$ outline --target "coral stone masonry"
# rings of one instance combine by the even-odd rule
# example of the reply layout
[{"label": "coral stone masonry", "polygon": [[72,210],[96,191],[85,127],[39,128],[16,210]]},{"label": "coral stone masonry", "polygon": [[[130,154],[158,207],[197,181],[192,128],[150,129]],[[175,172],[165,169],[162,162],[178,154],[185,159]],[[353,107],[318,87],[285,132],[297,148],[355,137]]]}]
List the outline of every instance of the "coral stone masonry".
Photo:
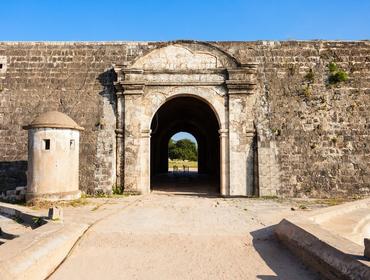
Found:
[{"label": "coral stone masonry", "polygon": [[[297,41],[217,42],[173,41],[169,42],[0,42],[0,185],[0,190],[5,191],[28,185],[28,192],[35,193],[63,192],[68,193],[80,190],[89,193],[103,192],[110,193],[115,188],[143,193],[150,192],[152,179],[165,168],[166,148],[163,144],[172,132],[185,131],[192,133],[199,141],[199,160],[200,170],[213,175],[219,185],[219,193],[226,196],[241,195],[317,197],[341,197],[370,195],[370,41]],[[35,154],[27,154],[27,132],[21,129],[39,115],[51,111],[59,111],[69,116],[85,129],[81,139],[78,164],[78,141],[79,127],[45,127],[29,126],[30,139],[40,151]],[[76,147],[72,160],[65,158],[65,168],[79,171],[79,183],[76,174],[46,172],[45,168],[35,169],[35,159],[45,153],[60,152],[57,160],[62,160],[62,154],[72,146]],[[35,171],[38,177],[49,182],[44,187],[35,181]],[[49,180],[53,178],[65,182],[54,186]],[[27,165],[31,172],[26,176]]]}]

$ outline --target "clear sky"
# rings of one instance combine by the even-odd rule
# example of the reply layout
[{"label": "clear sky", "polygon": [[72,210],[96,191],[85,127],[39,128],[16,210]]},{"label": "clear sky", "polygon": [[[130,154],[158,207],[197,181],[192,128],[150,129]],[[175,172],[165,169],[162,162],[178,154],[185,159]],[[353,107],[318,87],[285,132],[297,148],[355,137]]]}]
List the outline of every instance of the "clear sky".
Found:
[{"label": "clear sky", "polygon": [[0,41],[41,41],[45,40],[66,41],[109,41],[114,40],[157,41],[183,39],[206,40],[281,40],[294,39],[298,40],[315,39],[344,39],[348,40],[365,39],[370,39],[370,0],[244,0],[125,0],[0,0]]},{"label": "clear sky", "polygon": [[193,135],[189,133],[185,132],[179,132],[175,134],[170,138],[176,141],[183,139],[189,139],[195,143],[197,143],[197,142]]}]

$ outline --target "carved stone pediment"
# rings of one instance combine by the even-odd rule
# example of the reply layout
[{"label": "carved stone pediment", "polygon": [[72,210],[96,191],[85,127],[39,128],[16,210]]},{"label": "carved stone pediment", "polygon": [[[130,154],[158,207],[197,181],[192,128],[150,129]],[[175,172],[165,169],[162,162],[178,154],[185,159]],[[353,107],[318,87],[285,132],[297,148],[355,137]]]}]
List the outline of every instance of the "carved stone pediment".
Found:
[{"label": "carved stone pediment", "polygon": [[126,94],[142,94],[147,86],[224,86],[228,88],[230,94],[252,94],[254,89],[256,69],[255,65],[242,65],[229,55],[221,50],[209,44],[191,43],[172,43],[170,44],[153,50],[139,58],[130,65],[118,66],[114,67],[118,74],[118,83]]},{"label": "carved stone pediment", "polygon": [[160,70],[177,70],[208,69],[212,69],[222,67],[224,66],[218,61],[216,57],[208,53],[194,52],[184,47],[175,45],[171,45],[166,47],[154,50],[145,56],[137,60],[132,66],[132,68],[137,68],[147,70]]}]

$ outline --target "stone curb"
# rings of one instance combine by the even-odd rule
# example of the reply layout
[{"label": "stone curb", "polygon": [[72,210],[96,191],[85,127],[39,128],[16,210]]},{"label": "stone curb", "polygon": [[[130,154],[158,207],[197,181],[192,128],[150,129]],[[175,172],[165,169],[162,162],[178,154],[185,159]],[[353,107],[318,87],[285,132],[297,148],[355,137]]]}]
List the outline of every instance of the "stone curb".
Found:
[{"label": "stone curb", "polygon": [[46,217],[39,216],[39,213],[33,213],[28,209],[22,209],[22,206],[12,205],[11,206],[11,207],[7,206],[6,203],[1,202],[0,205],[0,213],[3,214],[7,215],[12,217],[19,218],[25,223],[33,228],[43,225],[47,223],[46,218],[45,220]]},{"label": "stone curb", "polygon": [[[363,280],[370,279],[370,268],[367,262],[358,260],[353,256],[363,256],[363,248],[347,239],[336,236],[316,225],[307,219],[291,218],[293,219],[284,219],[275,227],[275,233],[280,241],[287,247],[307,265],[322,275],[326,279],[334,280],[343,279]],[[333,246],[337,244],[341,246]]]},{"label": "stone curb", "polygon": [[0,274],[2,280],[18,280],[22,279],[33,280],[45,279],[53,272],[64,259],[79,238],[88,228],[88,224],[77,224],[73,223],[65,224],[51,222],[34,230],[33,231],[5,244],[0,247]]}]

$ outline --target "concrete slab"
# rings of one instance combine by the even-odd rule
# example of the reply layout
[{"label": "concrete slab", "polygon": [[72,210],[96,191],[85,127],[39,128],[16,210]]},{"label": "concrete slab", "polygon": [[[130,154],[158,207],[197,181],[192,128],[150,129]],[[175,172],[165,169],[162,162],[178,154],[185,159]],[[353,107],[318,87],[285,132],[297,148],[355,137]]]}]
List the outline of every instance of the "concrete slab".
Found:
[{"label": "concrete slab", "polygon": [[[369,212],[370,199],[359,201],[344,204],[314,211],[301,216],[283,219],[277,226],[275,232],[280,241],[284,244],[305,263],[320,273],[327,279],[370,279],[370,261],[363,256],[364,251],[364,247],[351,241],[345,233],[353,229],[355,225],[362,222],[364,217],[366,218]],[[345,224],[350,221],[349,226]]]},{"label": "concrete slab", "polygon": [[85,224],[69,224],[65,225],[60,223],[49,223],[31,232],[20,237],[14,242],[8,242],[0,247],[0,274],[2,280],[6,280],[25,279],[29,280],[38,279],[45,279],[49,274],[53,272],[66,256],[77,240],[89,226]]}]

